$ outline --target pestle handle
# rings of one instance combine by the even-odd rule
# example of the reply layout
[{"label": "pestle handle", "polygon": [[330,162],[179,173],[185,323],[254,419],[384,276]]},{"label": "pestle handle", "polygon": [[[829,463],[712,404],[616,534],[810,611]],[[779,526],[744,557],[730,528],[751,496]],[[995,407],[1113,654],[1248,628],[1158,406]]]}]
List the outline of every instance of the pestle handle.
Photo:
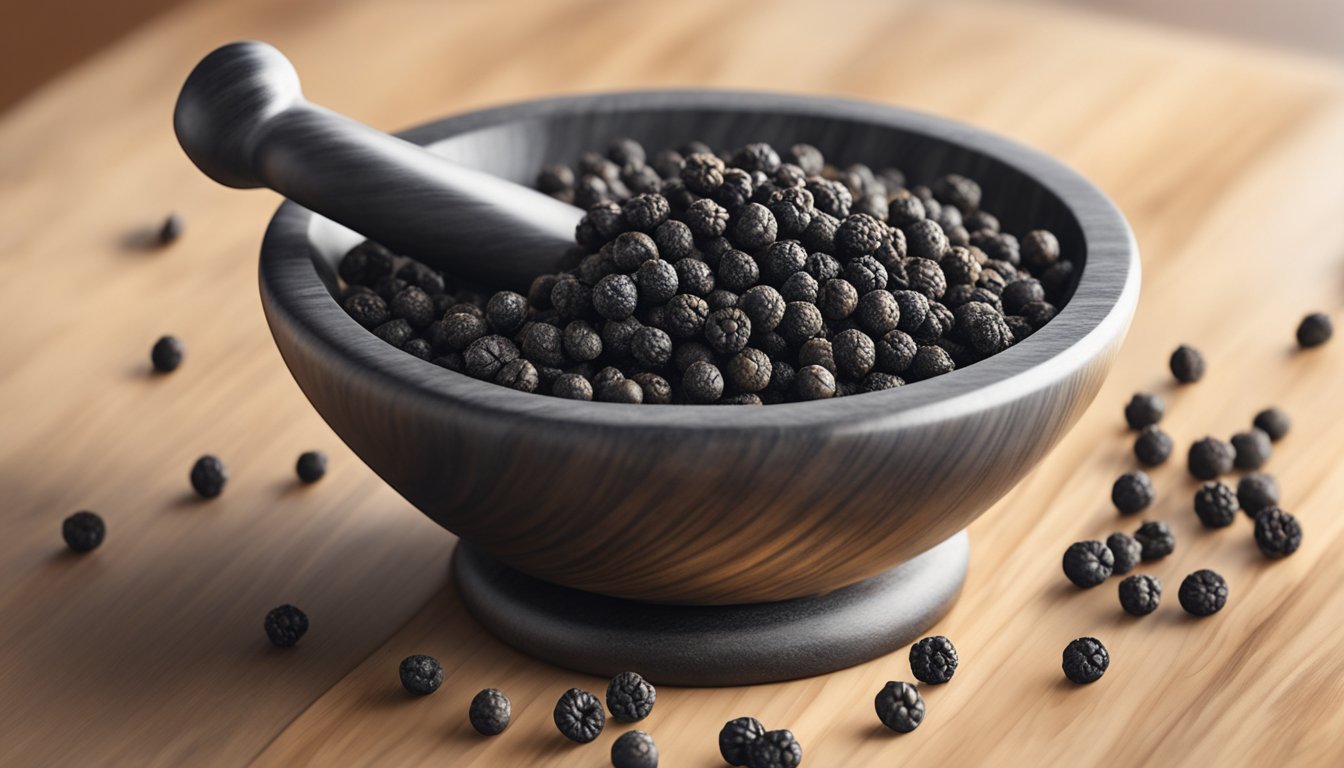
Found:
[{"label": "pestle handle", "polygon": [[296,70],[284,55],[266,43],[247,41],[225,45],[206,56],[189,75],[178,98],[173,124],[181,147],[202,172],[223,185],[239,188],[269,187],[289,199],[387,246],[445,271],[490,286],[525,291],[533,277],[553,271],[562,252],[573,243],[574,230],[583,211],[511,181],[454,164],[421,147],[304,100]]}]

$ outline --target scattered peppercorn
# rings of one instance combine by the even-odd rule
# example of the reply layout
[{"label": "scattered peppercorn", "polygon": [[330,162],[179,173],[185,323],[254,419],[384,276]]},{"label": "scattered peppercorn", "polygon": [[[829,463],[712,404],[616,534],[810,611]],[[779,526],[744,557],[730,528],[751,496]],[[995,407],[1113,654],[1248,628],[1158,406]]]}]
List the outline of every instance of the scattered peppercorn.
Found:
[{"label": "scattered peppercorn", "polygon": [[1231,439],[1231,444],[1234,450],[1234,464],[1238,469],[1257,470],[1267,462],[1272,451],[1269,435],[1256,427],[1248,431],[1235,434]]},{"label": "scattered peppercorn", "polygon": [[184,228],[184,222],[180,215],[175,212],[171,212],[166,218],[158,231],[157,235],[158,245],[165,246],[174,242],[180,237]]},{"label": "scattered peppercorn", "polygon": [[1206,367],[1204,359],[1200,352],[1192,347],[1185,345],[1180,345],[1172,354],[1170,360],[1170,369],[1179,383],[1192,383],[1201,379],[1205,373]]},{"label": "scattered peppercorn", "polygon": [[576,688],[571,688],[560,697],[553,711],[553,719],[558,729],[566,738],[579,743],[587,743],[595,740],[605,727],[605,712],[600,701],[592,693]]},{"label": "scattered peppercorn", "polygon": [[1192,615],[1200,617],[1212,615],[1223,608],[1228,598],[1228,588],[1224,578],[1212,570],[1201,569],[1185,577],[1179,589],[1178,596],[1182,608]]},{"label": "scattered peppercorn", "polygon": [[725,723],[719,734],[718,740],[721,757],[731,766],[746,766],[748,762],[748,753],[750,744],[766,732],[762,724],[753,717],[740,717]]},{"label": "scattered peppercorn", "polygon": [[1140,574],[1127,577],[1121,581],[1118,589],[1121,606],[1126,613],[1136,616],[1142,616],[1150,614],[1158,608],[1161,596],[1161,583],[1155,576]]},{"label": "scattered peppercorn", "polygon": [[80,554],[89,552],[101,545],[106,536],[106,527],[104,522],[98,514],[90,511],[79,511],[64,519],[62,526],[62,536],[69,549]]},{"label": "scattered peppercorn", "polygon": [[1275,442],[1283,438],[1290,430],[1291,422],[1287,414],[1282,410],[1276,407],[1269,407],[1256,414],[1253,421],[1253,426],[1263,431]]},{"label": "scattered peppercorn", "polygon": [[1113,557],[1112,575],[1122,575],[1128,573],[1136,567],[1142,558],[1142,546],[1135,538],[1123,533],[1118,532],[1110,534],[1105,542]]},{"label": "scattered peppercorn", "polygon": [[912,672],[917,679],[926,684],[941,684],[950,681],[956,671],[959,661],[957,651],[949,639],[944,636],[931,636],[922,639],[912,646],[909,655]]},{"label": "scattered peppercorn", "polygon": [[1147,562],[1160,559],[1172,553],[1175,546],[1175,538],[1167,523],[1160,521],[1145,521],[1133,536],[1140,543],[1142,552],[1142,561]]},{"label": "scattered peppercorn", "polygon": [[908,733],[916,729],[923,721],[925,714],[925,703],[916,686],[907,682],[889,681],[875,697],[875,707],[879,720],[888,728],[899,733]]},{"label": "scattered peppercorn", "polygon": [[1302,540],[1302,528],[1295,517],[1276,506],[1267,506],[1255,514],[1255,526],[1254,533],[1257,546],[1266,558],[1276,559],[1288,556],[1300,547]]},{"label": "scattered peppercorn", "polygon": [[656,701],[656,689],[638,674],[633,672],[622,672],[611,679],[607,687],[606,696],[607,706],[615,720],[628,723],[642,720],[649,715]]},{"label": "scattered peppercorn", "polygon": [[1072,544],[1066,551],[1063,558],[1063,569],[1067,578],[1078,587],[1089,588],[1099,585],[1112,575],[1114,564],[1114,555],[1108,546],[1100,541],[1088,540]]},{"label": "scattered peppercorn", "polygon": [[472,699],[469,709],[469,722],[478,733],[487,736],[497,735],[505,730],[511,722],[511,703],[508,697],[498,689],[488,688],[480,691]]},{"label": "scattered peppercorn", "polygon": [[611,750],[611,760],[613,768],[657,768],[659,761],[659,755],[657,747],[651,735],[644,731],[638,730],[632,730],[621,735],[613,742]]},{"label": "scattered peppercorn", "polygon": [[1242,477],[1238,483],[1236,496],[1241,508],[1249,515],[1254,517],[1261,511],[1269,507],[1277,506],[1280,500],[1280,491],[1276,479],[1271,475],[1260,473],[1251,473]]},{"label": "scattered peppercorn", "polygon": [[748,748],[748,768],[794,768],[802,762],[802,748],[790,730],[769,730],[750,742]]},{"label": "scattered peppercorn", "polygon": [[296,473],[301,482],[307,484],[315,483],[325,475],[327,468],[328,460],[325,454],[315,451],[310,451],[301,454],[296,463]]},{"label": "scattered peppercorn", "polygon": [[1194,509],[1202,524],[1208,528],[1224,528],[1234,521],[1240,505],[1237,493],[1226,483],[1219,481],[1205,482],[1194,496]]},{"label": "scattered peppercorn", "polygon": [[175,371],[181,364],[184,354],[184,347],[181,341],[175,336],[165,335],[154,344],[151,351],[151,361],[155,370],[162,373]]},{"label": "scattered peppercorn", "polygon": [[1062,669],[1065,675],[1069,680],[1077,684],[1088,684],[1099,680],[1108,669],[1110,661],[1108,651],[1101,642],[1093,637],[1081,637],[1069,643],[1063,653]]},{"label": "scattered peppercorn", "polygon": [[1137,459],[1146,466],[1157,466],[1165,462],[1169,457],[1173,449],[1173,442],[1170,436],[1154,424],[1150,424],[1142,429],[1134,445],[1134,452]]},{"label": "scattered peppercorn", "polygon": [[410,693],[422,696],[434,693],[442,684],[444,677],[443,669],[437,660],[427,655],[412,655],[403,659],[399,666],[399,678],[404,688]]},{"label": "scattered peppercorn", "polygon": [[1233,470],[1235,458],[1235,452],[1232,445],[1212,437],[1205,437],[1191,445],[1188,454],[1188,469],[1193,476],[1202,480],[1212,480]]},{"label": "scattered peppercorn", "polygon": [[1296,338],[1299,346],[1305,349],[1319,346],[1329,341],[1333,332],[1332,322],[1329,316],[1323,313],[1313,313],[1305,317],[1298,326],[1296,333]]},{"label": "scattered peppercorn", "polygon": [[294,605],[285,604],[269,610],[264,621],[264,630],[271,643],[278,647],[290,647],[295,645],[307,631],[309,627],[309,622],[305,613]]},{"label": "scattered peppercorn", "polygon": [[1120,476],[1113,484],[1111,496],[1114,505],[1121,514],[1130,515],[1135,514],[1151,505],[1155,497],[1155,491],[1150,478],[1146,473],[1140,470],[1135,470]]},{"label": "scattered peppercorn", "polygon": [[199,458],[194,464],[190,473],[190,481],[193,488],[200,497],[209,499],[219,496],[222,492],[228,480],[228,473],[227,469],[221,460],[215,456],[207,454]]}]

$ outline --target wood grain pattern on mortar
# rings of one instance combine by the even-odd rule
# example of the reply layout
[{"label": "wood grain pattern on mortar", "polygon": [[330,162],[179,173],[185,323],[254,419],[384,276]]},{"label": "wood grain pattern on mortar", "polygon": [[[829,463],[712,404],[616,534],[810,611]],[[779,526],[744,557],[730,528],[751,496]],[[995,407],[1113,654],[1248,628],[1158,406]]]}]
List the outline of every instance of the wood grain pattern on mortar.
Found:
[{"label": "wood grain pattern on mortar", "polygon": [[[911,736],[882,734],[870,702],[885,680],[909,677],[903,653],[824,677],[753,688],[661,691],[649,728],[670,766],[716,766],[715,733],[725,719],[746,713],[799,734],[810,765],[1011,764],[1028,755],[1041,764],[1337,764],[1344,759],[1344,640],[1340,639],[1344,478],[1335,470],[1344,440],[1335,384],[1344,376],[1344,358],[1331,346],[1306,355],[1292,352],[1292,329],[1305,311],[1340,307],[1344,246],[1344,79],[1308,63],[1053,11],[862,3],[828,16],[806,3],[665,5],[580,3],[501,8],[491,4],[200,2],[174,11],[0,119],[0,242],[7,268],[0,295],[12,322],[2,345],[11,364],[0,372],[0,487],[5,491],[0,643],[0,763],[396,763],[450,760],[456,766],[601,764],[617,728],[583,748],[555,735],[549,711],[563,689],[603,683],[542,665],[507,649],[468,620],[446,580],[450,539],[366,471],[312,412],[271,347],[255,292],[257,244],[276,197],[235,193],[201,178],[173,142],[168,116],[183,75],[203,52],[230,38],[270,39],[300,65],[309,95],[380,127],[396,128],[476,106],[566,91],[698,84],[852,95],[943,113],[1024,140],[1074,165],[1112,195],[1133,223],[1145,257],[1144,296],[1130,336],[1096,403],[1052,455],[971,529],[973,561],[962,599],[936,628],[956,641],[963,664],[952,684],[927,692],[929,719]],[[1210,566],[1228,576],[1233,598],[1218,617],[1194,623],[1170,605],[1138,622],[1120,612],[1110,586],[1079,595],[1057,571],[1066,544],[1133,524],[1116,520],[1106,497],[1110,481],[1133,462],[1119,409],[1136,388],[1155,388],[1170,400],[1165,426],[1179,442],[1242,428],[1257,409],[1278,402],[1298,419],[1269,465],[1307,531],[1303,549],[1282,563],[1264,564],[1245,527],[1205,534],[1188,508],[1195,486],[1176,461],[1154,472],[1160,499],[1151,515],[1172,522],[1177,552],[1151,569],[1173,588],[1187,571]],[[1057,654],[1070,639],[1087,632],[1105,639],[1114,659],[1106,679],[1082,691],[1061,683]],[[82,506],[99,510],[110,523],[105,547],[78,563],[60,554],[59,519]],[[501,738],[483,741],[467,730],[466,702],[487,684],[510,692],[517,720]],[[443,660],[449,682],[430,699],[408,702],[396,685],[396,661],[418,651]],[[305,607],[314,627],[293,652],[270,651],[259,627],[266,609],[289,600]],[[231,487],[211,505],[187,502],[186,470],[206,450],[220,454],[234,471]],[[171,207],[187,214],[184,239],[163,254],[119,247],[132,222],[151,226]],[[1202,347],[1210,376],[1190,389],[1168,385],[1164,358],[1181,341]],[[168,330],[184,337],[188,359],[170,379],[148,377],[147,346]],[[293,458],[314,446],[332,454],[332,473],[313,489],[293,489]],[[781,56],[779,41],[804,31],[828,41],[795,58]]]}]

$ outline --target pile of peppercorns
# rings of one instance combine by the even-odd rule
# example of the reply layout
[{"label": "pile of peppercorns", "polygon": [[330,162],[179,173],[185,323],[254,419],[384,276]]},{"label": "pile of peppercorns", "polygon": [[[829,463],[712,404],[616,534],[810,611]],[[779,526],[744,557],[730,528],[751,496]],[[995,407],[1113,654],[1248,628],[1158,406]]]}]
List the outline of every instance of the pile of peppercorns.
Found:
[{"label": "pile of peppercorns", "polygon": [[[1263,557],[1273,560],[1293,554],[1302,544],[1302,528],[1295,516],[1281,509],[1279,484],[1273,476],[1260,471],[1270,457],[1273,444],[1286,436],[1291,426],[1288,415],[1274,406],[1256,414],[1249,429],[1234,434],[1228,442],[1208,435],[1192,443],[1187,454],[1188,473],[1204,482],[1193,497],[1193,510],[1205,529],[1220,529],[1234,524],[1239,509],[1254,521],[1253,538]],[[1104,583],[1110,576],[1128,574],[1140,564],[1159,560],[1174,552],[1176,541],[1168,523],[1152,520],[1143,522],[1132,536],[1117,531],[1103,541],[1091,540],[1074,543],[1063,554],[1063,572],[1078,587],[1088,589]],[[1130,429],[1139,432],[1132,449],[1139,463],[1151,467],[1165,463],[1173,453],[1174,441],[1159,425],[1166,412],[1165,402],[1156,394],[1138,393],[1124,406],[1124,417]],[[1198,569],[1184,578],[1177,594],[1183,610],[1196,617],[1210,616],[1225,607],[1229,593],[1226,579],[1210,569]],[[1063,668],[1067,677],[1078,684],[1099,680],[1109,664],[1109,654],[1097,638],[1085,637],[1073,641],[1064,652]],[[1121,515],[1135,515],[1152,505],[1157,495],[1148,473],[1136,469],[1120,476],[1112,485],[1111,500]],[[1121,609],[1133,616],[1146,616],[1159,608],[1162,592],[1161,580],[1151,574],[1134,574],[1120,581],[1118,592]],[[1203,378],[1207,367],[1201,352],[1183,344],[1173,352],[1168,363],[1172,374],[1181,385],[1193,384]],[[1329,316],[1315,312],[1302,321],[1296,333],[1299,347],[1307,349],[1322,345],[1333,335]],[[1236,470],[1244,471],[1235,488],[1219,478]]]},{"label": "pile of peppercorns", "polygon": [[413,260],[402,260],[371,241],[353,248],[340,263],[341,303],[349,315],[388,343],[451,370],[520,390],[573,399],[631,403],[770,404],[883,390],[943,374],[1001,352],[1049,322],[1071,286],[1074,268],[1053,233],[1039,228],[1016,238],[982,207],[978,183],[955,173],[909,188],[900,170],[831,166],[814,146],[797,143],[782,154],[760,142],[720,155],[698,141],[649,158],[640,143],[623,138],[568,165],[547,166],[538,176],[538,189],[588,211],[576,229],[576,245],[560,258],[560,273],[536,277],[527,296],[506,290],[486,297]]}]

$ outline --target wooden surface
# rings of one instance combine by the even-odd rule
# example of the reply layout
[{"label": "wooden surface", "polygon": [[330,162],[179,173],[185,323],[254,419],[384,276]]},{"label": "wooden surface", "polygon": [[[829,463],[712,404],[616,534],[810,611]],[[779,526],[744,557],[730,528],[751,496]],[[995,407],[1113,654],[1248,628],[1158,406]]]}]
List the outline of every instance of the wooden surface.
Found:
[{"label": "wooden surface", "polygon": [[[972,564],[963,599],[936,628],[958,644],[963,665],[952,684],[928,691],[926,724],[906,737],[880,731],[871,698],[887,679],[910,679],[903,653],[825,677],[751,689],[664,689],[647,727],[661,743],[664,766],[716,766],[715,732],[725,719],[747,713],[799,735],[810,767],[890,764],[1337,765],[1344,761],[1344,557],[1340,342],[1304,355],[1292,350],[1292,327],[1308,309],[1338,311],[1344,287],[1344,79],[1335,71],[1218,44],[1052,12],[868,2],[828,12],[805,3],[580,4],[517,6],[202,0],[161,18],[0,119],[0,240],[5,366],[0,369],[0,764],[292,764],[603,765],[616,727],[585,748],[563,743],[549,722],[553,700],[571,684],[597,690],[603,682],[534,663],[485,636],[463,612],[446,580],[451,540],[360,467],[305,403],[268,339],[255,291],[256,248],[275,197],[221,189],[200,176],[173,144],[168,116],[181,78],[202,53],[231,38],[262,37],[285,49],[304,73],[309,96],[389,129],[460,109],[562,91],[691,84],[778,88],[872,98],[945,113],[1024,140],[1073,163],[1112,194],[1131,219],[1145,254],[1145,296],[1118,366],[1084,420],[1034,474],[972,527]],[[1087,593],[1066,585],[1057,563],[1068,542],[1138,525],[1115,517],[1106,497],[1112,477],[1133,465],[1119,407],[1139,387],[1168,397],[1167,428],[1182,445],[1206,433],[1229,435],[1269,402],[1287,407],[1296,423],[1270,464],[1307,533],[1302,550],[1282,563],[1262,561],[1245,520],[1222,532],[1202,532],[1188,506],[1194,487],[1177,461],[1153,473],[1162,497],[1150,515],[1172,522],[1178,551],[1152,568],[1169,592],[1159,613],[1136,621],[1118,611],[1113,582]],[[1187,619],[1173,600],[1181,576],[1201,566],[1219,569],[1231,582],[1230,606],[1210,620]],[[1081,690],[1061,681],[1059,650],[1083,633],[1103,638],[1114,660],[1104,680]],[[515,725],[490,742],[472,735],[463,716],[472,693],[491,684],[514,698]],[[99,510],[111,529],[105,547],[83,559],[62,553],[59,520],[79,507]],[[414,651],[439,656],[448,672],[442,691],[412,702],[396,686],[396,661]],[[286,600],[305,607],[314,627],[295,650],[270,650],[260,632],[264,611]],[[189,464],[206,450],[223,456],[234,477],[220,500],[198,504],[186,492]],[[1164,373],[1165,355],[1180,341],[1200,345],[1211,363],[1205,382],[1177,391]],[[162,253],[135,247],[137,233],[173,208],[186,215],[185,238]],[[147,348],[164,331],[182,335],[189,357],[171,378],[148,375]],[[294,457],[310,447],[330,452],[333,471],[318,487],[298,489],[291,478]]]}]

